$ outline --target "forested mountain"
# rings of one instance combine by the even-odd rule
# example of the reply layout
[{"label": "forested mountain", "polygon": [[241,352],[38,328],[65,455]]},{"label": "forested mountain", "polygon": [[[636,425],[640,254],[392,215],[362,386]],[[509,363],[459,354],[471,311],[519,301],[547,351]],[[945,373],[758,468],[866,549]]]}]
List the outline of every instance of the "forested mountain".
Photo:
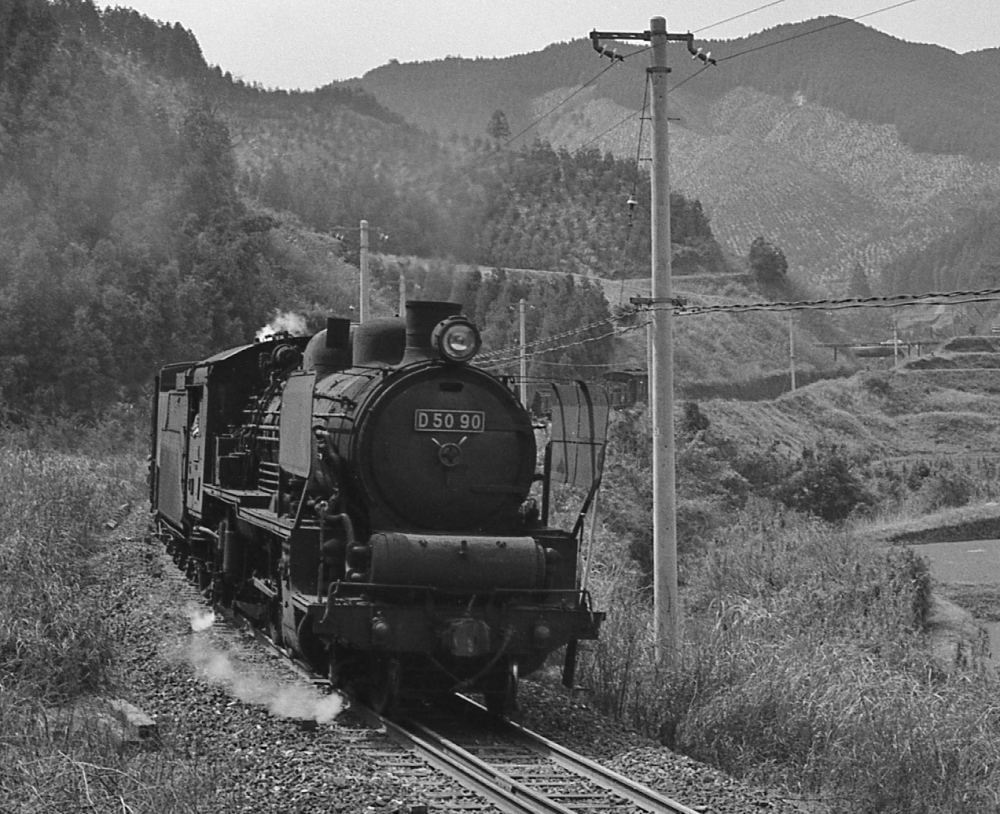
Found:
[{"label": "forested mountain", "polygon": [[[760,234],[784,248],[793,275],[835,295],[847,293],[859,264],[877,292],[895,292],[898,279],[883,270],[902,254],[941,238],[966,221],[968,209],[990,208],[1000,193],[1000,50],[960,55],[935,46],[906,43],[854,22],[827,17],[728,41],[697,41],[719,61],[709,68],[691,60],[682,44],[671,45],[671,182],[687,196],[700,202],[724,248],[741,256]],[[596,55],[587,38],[517,57],[494,60],[447,59],[429,63],[391,64],[370,72],[357,83],[410,121],[439,132],[483,136],[494,105],[505,112],[512,134],[524,133],[510,148],[537,136],[573,153],[583,143],[627,160],[650,153],[639,141],[647,56],[632,44],[618,47],[631,58],[613,66]],[[469,104],[446,104],[457,97]]]},{"label": "forested mountain", "polygon": [[[528,339],[565,332],[609,317],[599,286],[568,277],[507,277],[501,267],[522,266],[585,274],[627,275],[638,263],[648,268],[648,225],[641,217],[630,223],[628,197],[649,187],[633,164],[593,150],[571,155],[538,141],[523,151],[500,151],[494,142],[440,142],[353,87],[329,87],[313,93],[270,92],[235,81],[219,67],[208,67],[191,33],[120,8],[99,12],[89,0],[11,0],[0,7],[0,419],[56,410],[96,412],[117,401],[140,398],[164,362],[198,358],[247,340],[278,311],[296,310],[317,326],[330,311],[344,315],[357,300],[357,223],[367,217],[375,235],[376,314],[397,309],[389,252],[478,264],[493,271],[446,287],[469,305],[494,348],[510,341],[511,297],[532,302]],[[675,197],[676,252],[688,271],[726,263],[698,201]],[[553,359],[567,378],[610,359],[612,341],[584,335],[587,341]],[[424,298],[445,284],[426,276],[410,285]]]},{"label": "forested mountain", "polygon": [[[984,66],[999,59],[990,50],[962,56],[938,46],[908,43],[844,18],[822,17],[807,22],[778,26],[747,37],[730,40],[697,40],[719,63],[709,68],[691,59],[683,43],[668,44],[671,84],[684,96],[709,104],[741,86],[788,99],[798,96],[864,123],[896,125],[904,144],[920,151],[965,154],[979,158],[1000,159],[1000,89]],[[504,110],[515,133],[535,120],[534,101],[550,92],[587,83],[608,63],[598,58],[584,29],[579,40],[550,46],[539,52],[500,59],[465,59],[452,57],[439,61],[401,64],[396,61],[368,72],[359,82],[389,108],[398,111],[410,121],[445,134],[483,135],[493,109]],[[605,99],[633,110],[642,105],[646,55],[628,58],[593,85],[586,98]],[[621,54],[634,55],[644,49],[631,44],[615,46]]]},{"label": "forested mountain", "polygon": [[954,287],[960,290],[991,289],[1000,288],[1000,207],[993,206],[967,212],[961,223],[950,233],[917,250],[908,251],[886,266],[885,274],[895,289],[901,289],[907,284],[917,286],[923,290],[939,291]]},{"label": "forested mountain", "polygon": [[213,80],[190,33],[178,28],[160,27],[131,12],[111,11],[100,14],[85,0],[11,0],[0,7],[0,410],[7,416],[42,409],[98,409],[117,400],[135,398],[149,383],[153,372],[164,361],[203,357],[210,350],[244,341],[279,308],[317,309],[316,303],[334,300],[344,283],[328,273],[332,263],[317,264],[296,251],[287,229],[265,212],[250,210],[237,188],[237,167],[228,126],[210,101],[169,76]]}]

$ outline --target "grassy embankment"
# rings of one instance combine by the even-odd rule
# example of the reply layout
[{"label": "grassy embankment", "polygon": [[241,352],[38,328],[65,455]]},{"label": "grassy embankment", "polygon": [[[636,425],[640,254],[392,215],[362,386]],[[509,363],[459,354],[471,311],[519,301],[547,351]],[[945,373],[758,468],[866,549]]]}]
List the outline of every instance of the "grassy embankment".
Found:
[{"label": "grassy embankment", "polygon": [[145,500],[145,452],[119,424],[86,431],[69,426],[50,427],[44,434],[6,432],[0,438],[0,694],[0,812],[175,812],[196,810],[212,773],[164,750],[148,753],[123,744],[93,713],[80,713],[81,703],[98,694],[116,697],[116,653],[121,640],[121,621],[110,612],[113,600],[97,572],[99,559],[114,568],[114,557],[106,557],[109,538],[102,525],[126,504],[140,506]]},{"label": "grassy embankment", "polygon": [[[931,584],[926,564],[908,549],[886,545],[888,525],[912,531],[929,512],[996,500],[999,490],[996,461],[998,413],[993,381],[876,374],[816,386],[767,404],[703,403],[696,430],[678,446],[682,599],[686,619],[682,651],[663,666],[654,664],[648,577],[628,554],[643,547],[624,543],[622,531],[631,527],[621,496],[607,495],[604,531],[598,537],[592,587],[599,607],[612,609],[589,665],[589,680],[602,707],[680,751],[757,782],[784,783],[795,793],[830,801],[831,810],[899,813],[1000,811],[1000,683],[988,662],[974,655],[962,664],[943,664],[933,657],[927,626]],[[648,463],[627,449],[624,463],[609,449],[610,481],[648,483]],[[835,524],[786,509],[777,497],[805,509],[837,507],[837,489],[857,502],[847,521]],[[683,495],[684,483],[715,478],[716,490],[694,515],[684,508],[698,497]],[[816,450],[825,442],[839,445],[829,457],[806,457],[806,466],[795,468],[803,450]],[[781,488],[796,477],[803,494]],[[730,490],[717,489],[721,472]]]}]

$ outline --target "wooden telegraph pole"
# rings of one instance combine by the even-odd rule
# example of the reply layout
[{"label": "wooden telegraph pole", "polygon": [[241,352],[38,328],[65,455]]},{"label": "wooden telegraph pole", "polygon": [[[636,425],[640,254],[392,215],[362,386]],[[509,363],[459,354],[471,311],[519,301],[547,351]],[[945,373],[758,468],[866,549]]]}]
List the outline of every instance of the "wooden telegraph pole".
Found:
[{"label": "wooden telegraph pole", "polygon": [[522,405],[527,406],[527,363],[526,340],[525,299],[521,298],[519,301],[519,381],[520,379],[519,392],[520,398]]},{"label": "wooden telegraph pole", "polygon": [[[369,256],[370,243],[369,236],[369,221],[362,219],[357,228],[359,236],[359,306],[357,314],[359,323],[365,322],[370,319],[370,289]],[[338,241],[343,240],[343,232],[355,231],[355,227],[335,226],[335,237]]]},{"label": "wooden telegraph pole", "polygon": [[676,500],[674,426],[672,306],[670,204],[669,195],[667,81],[670,70],[667,64],[667,41],[685,41],[690,53],[707,64],[715,64],[710,55],[694,49],[692,34],[677,35],[667,33],[665,17],[653,17],[650,22],[650,30],[640,33],[590,32],[595,51],[614,60],[624,59],[617,52],[599,45],[602,39],[646,40],[652,44],[652,60],[648,72],[652,105],[652,179],[651,212],[652,254],[652,298],[638,302],[652,306],[652,340],[651,391],[653,459],[654,632],[657,664],[675,663],[680,651],[682,618],[677,580]]}]

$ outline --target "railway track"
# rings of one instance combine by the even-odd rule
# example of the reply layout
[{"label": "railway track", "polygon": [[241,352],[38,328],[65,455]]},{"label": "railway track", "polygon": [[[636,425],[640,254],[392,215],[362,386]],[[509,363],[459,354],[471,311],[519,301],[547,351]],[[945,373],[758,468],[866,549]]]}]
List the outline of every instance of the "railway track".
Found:
[{"label": "railway track", "polygon": [[614,814],[630,812],[665,812],[669,814],[697,814],[693,810],[510,721],[490,716],[482,705],[459,695],[446,704],[379,721],[394,739],[435,767],[491,802],[498,810],[515,814],[574,814],[581,811]]},{"label": "railway track", "polygon": [[[350,710],[369,728],[341,731],[339,736],[347,738],[386,774],[426,790],[426,805],[409,808],[412,814],[424,812],[479,812],[491,809],[512,814],[631,814],[635,812],[662,812],[666,814],[697,814],[695,810],[681,804],[513,722],[489,714],[483,706],[464,696],[449,696],[443,704],[415,706],[392,716],[382,716],[350,697]],[[216,605],[214,610],[230,626],[248,630],[260,644],[282,659],[287,666],[320,689],[330,689],[328,680],[275,644],[265,633],[229,609]],[[172,578],[191,584],[178,569]]]},{"label": "railway track", "polygon": [[[373,739],[362,732],[352,735],[356,747],[365,751],[384,771],[422,786],[428,785],[429,775],[435,770],[455,782],[432,793],[425,811],[482,811],[484,799],[497,810],[510,814],[628,814],[646,812],[669,814],[698,814],[694,810],[509,720],[495,717],[473,699],[458,695],[432,706],[422,706],[391,715],[380,715],[355,699],[350,699],[350,709],[373,729],[386,734],[386,739]],[[250,627],[255,637],[316,686],[330,686],[326,680],[313,672],[305,663],[292,658],[258,629]]]}]

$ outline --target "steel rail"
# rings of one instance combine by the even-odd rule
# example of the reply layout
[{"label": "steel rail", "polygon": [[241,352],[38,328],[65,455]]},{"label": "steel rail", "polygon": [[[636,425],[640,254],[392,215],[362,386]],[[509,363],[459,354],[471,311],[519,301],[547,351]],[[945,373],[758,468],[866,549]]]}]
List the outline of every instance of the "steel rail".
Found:
[{"label": "steel rail", "polygon": [[[577,810],[558,801],[501,771],[452,741],[413,719],[394,720],[378,714],[354,698],[350,698],[350,708],[371,726],[384,729],[390,738],[472,792],[480,795],[506,814],[578,814]],[[512,721],[491,716],[483,705],[464,695],[457,694],[453,697],[457,705],[489,722],[492,731],[520,744],[568,772],[589,781],[606,792],[654,814],[699,814],[694,810],[560,745]],[[260,629],[243,621],[240,614],[216,605],[215,609],[230,623],[248,630],[255,639],[282,659],[293,670],[319,687],[330,687],[326,679],[317,675],[309,665],[291,656],[288,651],[277,645]]]},{"label": "steel rail", "polygon": [[404,747],[416,753],[426,761],[470,790],[484,797],[506,814],[578,814],[572,810],[502,773],[462,748],[412,720],[400,723],[379,715],[365,706],[352,702],[352,710],[373,725],[384,728],[388,736]]},{"label": "steel rail", "polygon": [[[677,814],[699,814],[694,810],[686,806],[558,744],[508,719],[504,719],[496,724],[538,753],[549,757],[552,761],[566,769],[593,782],[611,792],[627,799],[639,807],[651,812]],[[465,696],[458,696],[462,703],[472,707],[484,715],[488,714],[485,707]]]}]

